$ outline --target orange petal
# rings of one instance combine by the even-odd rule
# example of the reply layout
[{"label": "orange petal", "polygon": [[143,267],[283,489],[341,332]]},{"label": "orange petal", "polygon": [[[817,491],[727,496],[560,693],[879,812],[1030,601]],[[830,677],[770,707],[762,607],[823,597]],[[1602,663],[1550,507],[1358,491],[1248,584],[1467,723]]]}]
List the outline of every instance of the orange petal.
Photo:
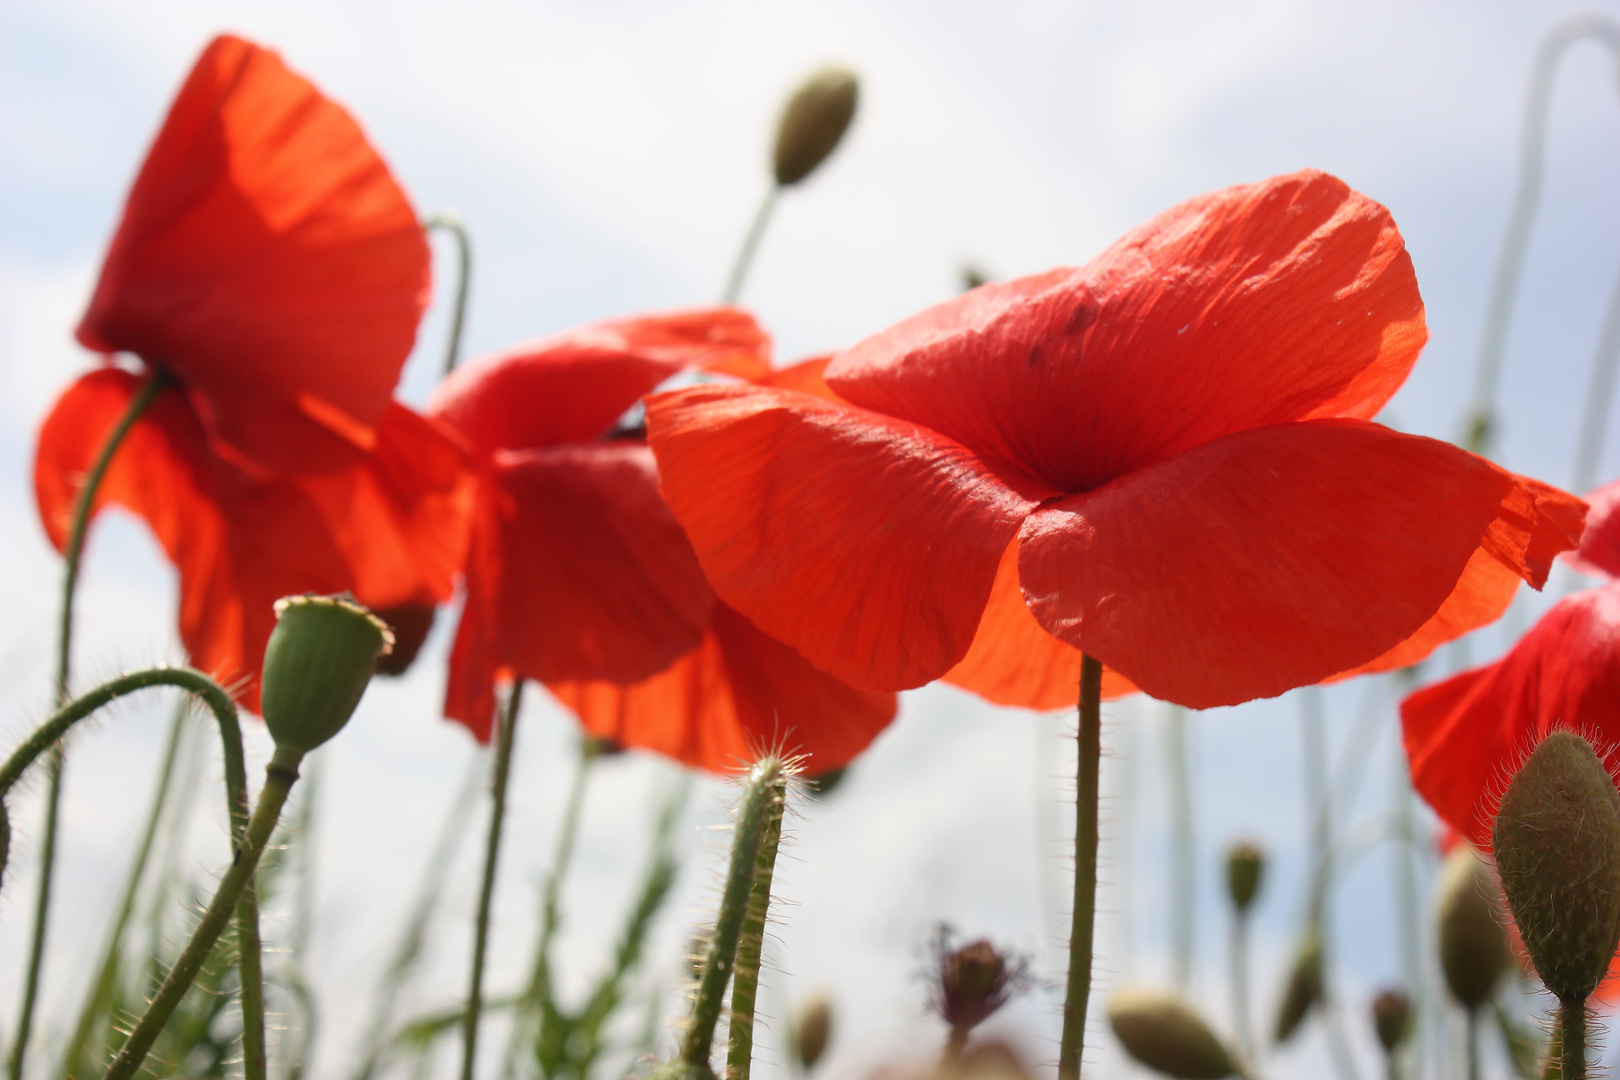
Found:
[{"label": "orange petal", "polygon": [[781,369],[775,369],[752,381],[760,385],[799,392],[833,401],[842,401],[826,382],[825,371],[831,359],[831,354],[808,359]]},{"label": "orange petal", "polygon": [[511,348],[462,365],[441,383],[430,400],[429,412],[451,424],[471,440],[480,453],[537,448],[598,439],[621,415],[666,378],[685,368],[722,371],[747,377],[768,373],[769,340],[748,313],[732,308],[713,308],[597,323]]},{"label": "orange petal", "polygon": [[1320,172],[1304,172],[1205,195],[1171,210],[1124,237],[1087,266],[977,288],[868,339],[834,358],[826,373],[833,390],[857,405],[925,425],[992,459],[1012,461],[1057,489],[1078,493],[1235,431],[1322,416],[1371,418],[1404,380],[1426,338],[1422,301],[1401,236],[1385,208]]},{"label": "orange petal", "polygon": [[1581,733],[1601,752],[1612,775],[1620,771],[1620,585],[1575,594],[1554,606],[1501,661],[1463,673],[1406,697],[1401,706],[1405,742],[1415,788],[1443,819],[1482,850],[1490,851],[1491,828],[1502,791],[1538,741],[1555,729]]},{"label": "orange petal", "polygon": [[648,749],[713,772],[732,771],[753,761],[766,749],[806,757],[806,770],[814,776],[847,765],[889,724],[896,712],[896,695],[859,691],[812,667],[800,654],[764,634],[738,613],[722,604],[715,607],[714,622],[699,647],[653,678],[626,688],[602,681],[549,684],[553,693],[579,716],[588,733],[623,745]]},{"label": "orange petal", "polygon": [[453,655],[448,714],[477,731],[488,723],[496,671],[508,667],[516,677],[550,682],[601,679],[625,685],[647,678],[699,644],[715,600],[684,534],[659,494],[652,454],[642,445],[614,443],[499,454],[489,475],[490,505],[476,518],[476,528],[495,532],[476,539],[467,570],[468,599]]},{"label": "orange petal", "polygon": [[[1077,703],[1081,652],[1048,633],[1029,610],[1018,577],[1018,543],[1015,539],[1004,552],[991,593],[970,650],[962,661],[943,676],[944,681],[970,691],[995,704],[1042,710],[1075,707]],[[1134,692],[1136,688],[1114,670],[1104,668],[1103,699],[1112,700]]]},{"label": "orange petal", "polygon": [[[162,393],[130,431],[103,479],[95,506],[120,505],[145,520],[180,574],[179,634],[193,664],[227,683],[241,682],[244,707],[257,710],[257,676],[274,618],[273,603],[283,595],[351,590],[364,603],[379,607],[408,602],[428,603],[448,597],[453,567],[447,563],[464,545],[471,482],[461,448],[435,429],[417,430],[410,421],[386,417],[379,430],[378,452],[353,469],[314,478],[259,478],[216,457],[186,395],[171,390]],[[63,395],[41,429],[36,466],[36,491],[43,519],[56,545],[62,546],[80,479],[130,401],[138,381],[126,372],[110,369],[84,376]],[[439,468],[401,474],[394,457],[417,463],[437,457]]]},{"label": "orange petal", "polygon": [[228,35],[211,42],[179,93],[136,180],[78,336],[92,350],[132,352],[176,374],[201,395],[210,433],[263,468],[315,472],[352,463],[384,415],[428,294],[429,249],[407,198],[352,118],[269,51]]},{"label": "orange petal", "polygon": [[1004,549],[1033,504],[967,450],[921,427],[802,394],[751,386],[698,386],[648,398],[649,439],[658,457],[662,488],[721,598],[821,668],[862,689],[891,690],[918,686],[941,675],[967,654]]},{"label": "orange petal", "polygon": [[1543,580],[1552,555],[1577,541],[1581,503],[1442,442],[1400,434],[1363,421],[1329,420],[1280,425],[1231,435],[1032,514],[1023,527],[1019,569],[1027,599],[1043,627],[1115,668],[1152,696],[1196,708],[1227,705],[1312,684],[1381,656],[1424,628],[1451,596],[1475,552],[1481,548],[1533,583]]}]

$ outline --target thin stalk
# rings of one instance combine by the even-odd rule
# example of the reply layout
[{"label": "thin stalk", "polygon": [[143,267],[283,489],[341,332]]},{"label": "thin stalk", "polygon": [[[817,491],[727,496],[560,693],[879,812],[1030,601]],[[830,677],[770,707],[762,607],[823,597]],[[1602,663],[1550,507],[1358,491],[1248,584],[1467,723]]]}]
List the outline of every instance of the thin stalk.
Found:
[{"label": "thin stalk", "polygon": [[1480,1080],[1478,1033],[1478,1007],[1469,1007],[1464,1009],[1465,1017],[1466,1062],[1467,1080]]},{"label": "thin stalk", "polygon": [[731,1002],[726,1080],[749,1080],[753,1050],[753,1034],[760,968],[776,858],[781,839],[786,796],[786,776],[782,777],[771,787],[746,911],[739,939]]},{"label": "thin stalk", "polygon": [[239,957],[239,1004],[242,1020],[243,1071],[245,1080],[267,1080],[267,1061],[265,1031],[264,981],[262,966],[262,945],[259,929],[259,912],[256,883],[251,874],[237,904],[236,915]]},{"label": "thin stalk", "polygon": [[1166,716],[1165,749],[1172,833],[1170,878],[1172,967],[1174,986],[1185,994],[1190,987],[1195,935],[1195,849],[1193,816],[1188,765],[1187,713],[1182,707],[1171,705]]},{"label": "thin stalk", "polygon": [[1078,756],[1074,886],[1069,963],[1058,1073],[1060,1080],[1078,1080],[1084,1048],[1084,1032],[1091,978],[1097,874],[1102,664],[1098,659],[1083,654],[1081,664],[1078,707]]},{"label": "thin stalk", "polygon": [[253,815],[212,900],[183,951],[102,1080],[129,1080],[138,1070],[159,1034],[197,975],[251,881],[262,852],[273,831],[290,790],[297,779],[301,754],[278,747],[266,770],[266,779]]},{"label": "thin stalk", "polygon": [[1561,1080],[1586,1080],[1586,1034],[1587,1020],[1585,999],[1572,999],[1561,1000],[1559,1013],[1561,1044]]},{"label": "thin stalk", "polygon": [[482,980],[499,851],[515,732],[521,702],[522,682],[521,678],[513,683],[498,729],[491,787],[492,804],[478,912],[476,921],[467,1006],[464,1021],[464,1048],[461,1080],[472,1080],[476,1062],[477,1039],[482,1003]]},{"label": "thin stalk", "polygon": [[1577,441],[1572,491],[1582,493],[1589,491],[1595,484],[1610,408],[1616,372],[1616,362],[1620,355],[1620,276],[1616,277],[1609,301],[1595,354]]},{"label": "thin stalk", "polygon": [[689,1026],[681,1043],[680,1058],[689,1064],[707,1070],[716,1026],[722,1007],[724,993],[735,964],[739,940],[746,915],[764,831],[784,769],[781,760],[768,756],[753,765],[739,806],[727,876],[719,911],[699,978]]},{"label": "thin stalk", "polygon": [[773,183],[759,205],[735,261],[722,296],[722,304],[733,305],[738,302],[743,285],[782,189],[782,185]]},{"label": "thin stalk", "polygon": [[1239,1052],[1246,1062],[1255,1061],[1255,1044],[1252,1034],[1249,982],[1249,941],[1247,912],[1239,910],[1233,910],[1230,940],[1230,972],[1234,1029]]},{"label": "thin stalk", "polygon": [[1620,25],[1601,15],[1580,13],[1557,24],[1542,38],[1533,62],[1522,124],[1520,157],[1514,200],[1492,280],[1464,443],[1473,452],[1487,454],[1493,449],[1496,419],[1496,402],[1509,324],[1531,232],[1540,203],[1545,172],[1547,129],[1554,80],[1561,58],[1570,46],[1584,39],[1599,41],[1620,57]]},{"label": "thin stalk", "polygon": [[91,983],[58,1073],[63,1080],[83,1074],[87,1047],[91,1032],[110,998],[123,953],[123,940],[136,905],[140,884],[156,840],[189,712],[190,701],[183,698],[176,706],[161,759],[150,811],[136,854],[130,866],[117,914],[95,977]]},{"label": "thin stalk", "polygon": [[[64,573],[58,631],[58,651],[55,678],[55,704],[66,704],[70,679],[74,597],[83,545],[95,498],[110,463],[135,422],[170,380],[160,369],[153,369],[140,385],[125,412],[108,435],[78,490],[64,553]],[[53,877],[64,759],[62,747],[52,747],[48,768],[39,871],[28,961],[17,1030],[8,1064],[10,1080],[21,1080],[43,964]]]},{"label": "thin stalk", "polygon": [[423,221],[423,229],[430,230],[438,229],[448,232],[456,242],[458,254],[458,269],[457,288],[446,349],[443,374],[448,375],[455,367],[459,358],[470,284],[472,255],[470,236],[461,218],[452,211],[442,211]]}]

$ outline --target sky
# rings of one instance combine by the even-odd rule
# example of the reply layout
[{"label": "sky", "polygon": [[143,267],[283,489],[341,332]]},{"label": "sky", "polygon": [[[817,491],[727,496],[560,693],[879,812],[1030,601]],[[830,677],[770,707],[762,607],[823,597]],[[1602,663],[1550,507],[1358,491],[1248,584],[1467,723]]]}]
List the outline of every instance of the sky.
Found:
[{"label": "sky", "polygon": [[[770,130],[783,97],[808,70],[835,60],[861,73],[861,106],[848,139],[822,171],[782,200],[742,299],[774,334],[779,363],[847,345],[955,292],[965,262],[1003,278],[1083,262],[1122,232],[1188,196],[1305,167],[1325,168],[1389,207],[1409,244],[1426,304],[1432,341],[1384,419],[1406,430],[1451,439],[1463,422],[1494,261],[1512,196],[1524,88],[1535,43],[1569,8],[1557,3],[1326,2],[1002,3],[425,3],[7,0],[0,10],[0,549],[0,733],[18,738],[45,713],[60,565],[36,522],[29,481],[33,434],[57,393],[94,362],[70,337],[131,178],[175,88],[209,36],[228,29],[272,47],[356,115],[424,214],[453,208],[469,223],[476,249],[466,354],[633,312],[713,303],[765,183]],[[778,1017],[815,985],[834,992],[841,1019],[826,1077],[856,1077],[934,1053],[942,1036],[917,973],[940,920],[1030,954],[1045,982],[993,1023],[1037,1062],[1055,1059],[1065,904],[1062,861],[1073,761],[1070,718],[996,709],[947,687],[906,694],[901,716],[833,795],[799,807],[763,1007]],[[448,615],[409,678],[376,686],[319,766],[310,978],[323,1008],[315,1075],[348,1069],[365,1006],[440,821],[475,750],[463,731],[438,718]],[[1577,420],[1604,309],[1620,268],[1620,97],[1615,58],[1589,42],[1570,50],[1555,84],[1545,193],[1506,350],[1500,461],[1544,481],[1569,484]],[[1188,718],[1197,848],[1195,995],[1228,1031],[1218,853],[1236,835],[1259,838],[1274,857],[1255,926],[1259,1013],[1268,1016],[1305,901],[1300,699],[1297,695]],[[66,795],[58,929],[41,1019],[47,1036],[68,1024],[152,782],[166,711],[157,699],[122,708],[75,747]],[[1099,986],[1170,977],[1164,706],[1137,700],[1110,706]],[[607,956],[673,766],[630,754],[601,764],[591,785],[561,954],[565,991],[577,994]],[[125,667],[178,658],[173,575],[140,525],[110,514],[90,538],[75,663],[82,685]],[[521,727],[490,987],[521,980],[574,753],[571,721],[535,694]],[[1379,847],[1344,873],[1335,910],[1339,1004],[1364,1075],[1374,1074],[1364,1001],[1402,973],[1391,862]],[[1322,696],[1347,828],[1377,831],[1399,761],[1387,684],[1334,688]],[[672,976],[689,929],[713,904],[728,786],[701,781],[680,830],[684,872],[650,950],[655,969]],[[477,866],[470,841],[450,872],[445,923],[405,1004],[418,1012],[453,1004],[463,980]],[[0,900],[0,1031],[14,1014],[36,825],[32,790],[12,809],[17,851]],[[400,387],[405,401],[425,400],[443,349],[451,253],[437,246],[435,299]],[[200,876],[220,865],[217,765],[207,765],[186,862]],[[1475,662],[1497,653],[1547,602],[1537,596],[1466,647]],[[1269,1075],[1305,1075],[1324,1052],[1318,1029],[1272,1061]],[[1117,1067],[1117,1049],[1096,1021],[1087,1058],[1099,1072]],[[763,1076],[784,1060],[779,1022],[761,1036]],[[1620,439],[1609,440],[1599,478],[1620,476]],[[1586,6],[1620,20],[1620,2]]]}]

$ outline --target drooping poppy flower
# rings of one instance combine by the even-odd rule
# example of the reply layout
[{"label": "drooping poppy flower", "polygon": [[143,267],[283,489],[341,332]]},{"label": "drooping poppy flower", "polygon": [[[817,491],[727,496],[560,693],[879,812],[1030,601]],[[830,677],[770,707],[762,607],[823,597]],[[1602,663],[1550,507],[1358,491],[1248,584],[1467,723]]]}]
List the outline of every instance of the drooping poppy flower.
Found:
[{"label": "drooping poppy flower", "polygon": [[1044,706],[1074,699],[1075,649],[1096,657],[1115,673],[1112,694],[1134,687],[1196,709],[1231,704],[1350,673],[1407,665],[1444,641],[1500,615],[1522,577],[1540,587],[1554,554],[1575,545],[1585,507],[1577,500],[1438,441],[1398,433],[1369,421],[1402,383],[1426,338],[1422,305],[1405,245],[1387,211],[1326,174],[1306,172],[1195,198],[1127,235],[1087,266],[979,288],[909,319],[832,358],[825,377],[844,404],[757,386],[697,386],[648,399],[649,435],[668,499],[721,598],[822,668],[859,687],[896,690],[947,676],[998,701]]},{"label": "drooping poppy flower", "polygon": [[723,308],[600,323],[469,363],[444,380],[428,410],[463,433],[479,453],[482,481],[466,572],[466,604],[451,656],[446,712],[483,740],[490,738],[497,680],[528,677],[543,682],[578,716],[589,733],[718,771],[751,759],[765,745],[811,755],[808,767],[817,773],[841,766],[867,745],[895,714],[894,696],[856,691],[820,671],[714,598],[683,531],[659,495],[653,456],[635,432],[614,431],[616,422],[646,393],[684,368],[813,386],[819,377],[815,366],[773,374],[767,365],[768,340],[746,313]]},{"label": "drooping poppy flower", "polygon": [[[474,482],[467,450],[452,432],[392,401],[391,390],[410,351],[428,292],[429,251],[409,201],[350,116],[270,52],[237,38],[221,36],[210,44],[187,79],[137,178],[78,336],[92,350],[134,354],[146,375],[171,381],[129,431],[98,491],[95,507],[118,503],[146,520],[181,575],[180,633],[193,663],[227,681],[243,681],[243,704],[257,708],[256,676],[274,620],[273,600],[290,593],[348,591],[378,609],[447,600],[464,553]],[[133,399],[142,376],[110,366],[83,377],[64,393],[41,428],[35,467],[36,496],[52,543],[63,549],[81,479]]]}]

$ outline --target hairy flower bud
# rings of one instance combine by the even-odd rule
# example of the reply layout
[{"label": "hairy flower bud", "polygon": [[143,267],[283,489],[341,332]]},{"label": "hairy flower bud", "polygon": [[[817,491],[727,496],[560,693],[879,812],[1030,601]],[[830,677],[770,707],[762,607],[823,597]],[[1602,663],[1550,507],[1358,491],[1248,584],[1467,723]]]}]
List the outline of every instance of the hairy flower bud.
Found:
[{"label": "hairy flower bud", "polygon": [[1151,1069],[1181,1080],[1219,1080],[1237,1071],[1231,1054],[1192,1006],[1176,995],[1148,988],[1128,987],[1115,992],[1108,1002],[1107,1016],[1114,1033],[1131,1057]]},{"label": "hairy flower bud", "polygon": [[1502,888],[1539,977],[1562,1002],[1583,1002],[1605,973],[1620,937],[1620,796],[1611,777],[1587,740],[1565,732],[1556,732],[1543,739],[1507,787],[1493,830],[1493,842]]},{"label": "hairy flower bud", "polygon": [[813,1068],[823,1055],[830,1041],[833,1025],[832,1000],[828,994],[818,991],[811,994],[801,1002],[792,1020],[789,1032],[790,1044],[803,1070],[807,1072]]},{"label": "hairy flower bud", "polygon": [[1313,931],[1307,935],[1298,948],[1279,1007],[1275,1029],[1275,1038],[1278,1043],[1285,1042],[1296,1032],[1310,1011],[1323,998],[1323,957],[1320,939]]},{"label": "hairy flower bud", "polygon": [[1226,876],[1228,895],[1235,909],[1241,913],[1247,911],[1257,895],[1263,878],[1264,864],[1264,852],[1256,845],[1248,841],[1233,844],[1228,851],[1226,863]]},{"label": "hairy flower bud", "polygon": [[1512,955],[1500,921],[1504,918],[1501,891],[1494,872],[1467,843],[1459,843],[1445,860],[1436,889],[1437,944],[1442,972],[1451,994],[1467,1009],[1477,1008],[1489,1000]]},{"label": "hairy flower bud", "polygon": [[1377,994],[1371,1004],[1371,1012],[1377,1037],[1386,1054],[1392,1054],[1407,1038],[1411,1032],[1413,1015],[1412,1004],[1408,995],[1398,988],[1388,988]]},{"label": "hairy flower bud", "polygon": [[1028,960],[1021,957],[1006,958],[990,941],[981,939],[959,948],[952,949],[950,928],[940,927],[934,940],[935,970],[934,1007],[954,1031],[964,1034],[996,1011],[1008,1000],[1026,987]]},{"label": "hairy flower bud", "polygon": [[773,161],[775,181],[782,186],[796,185],[811,173],[831,154],[843,137],[854,115],[858,97],[858,82],[853,72],[839,66],[829,66],[811,75],[792,95],[785,107],[779,123]]},{"label": "hairy flower bud", "polygon": [[303,754],[326,742],[348,722],[376,669],[377,661],[392,646],[392,631],[365,608],[344,594],[337,596],[302,595],[283,598],[276,603],[278,621],[267,643],[262,678],[262,715],[278,748]]}]

